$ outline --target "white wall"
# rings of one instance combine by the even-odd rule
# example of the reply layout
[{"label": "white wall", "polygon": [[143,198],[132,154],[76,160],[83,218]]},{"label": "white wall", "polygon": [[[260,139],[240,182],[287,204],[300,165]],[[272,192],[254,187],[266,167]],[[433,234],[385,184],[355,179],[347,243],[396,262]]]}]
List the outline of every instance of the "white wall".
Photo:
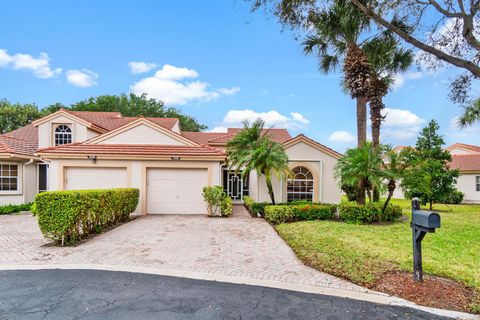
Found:
[{"label": "white wall", "polygon": [[37,166],[36,162],[26,165],[23,166],[24,170],[24,185],[23,189],[24,193],[24,201],[27,203],[33,202],[35,197],[38,192]]},{"label": "white wall", "polygon": [[480,176],[480,172],[475,174],[461,174],[457,180],[457,189],[462,192],[464,193],[464,202],[473,202],[480,203],[480,191],[476,191],[476,176]]},{"label": "white wall", "polygon": [[99,144],[153,144],[176,145],[186,145],[182,142],[158,131],[159,130],[154,129],[142,124],[134,127],[124,132],[118,134],[107,139],[103,141],[99,142]]},{"label": "white wall", "polygon": [[77,123],[66,117],[60,115],[38,126],[39,149],[49,147],[54,145],[54,139],[53,131],[55,126],[61,124],[66,124],[70,126],[72,130],[72,142],[82,142],[88,139],[93,136],[91,132],[87,132],[90,131],[87,127],[79,123]]}]

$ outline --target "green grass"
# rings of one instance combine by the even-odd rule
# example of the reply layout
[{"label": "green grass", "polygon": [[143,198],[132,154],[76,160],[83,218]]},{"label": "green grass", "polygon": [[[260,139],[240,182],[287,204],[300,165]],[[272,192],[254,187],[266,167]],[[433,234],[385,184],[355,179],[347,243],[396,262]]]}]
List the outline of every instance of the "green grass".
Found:
[{"label": "green grass", "polygon": [[[409,221],[399,222],[386,225],[359,225],[330,221],[307,221],[277,225],[276,229],[305,263],[319,270],[342,277],[359,284],[368,286],[373,284],[385,271],[397,270],[412,271],[412,237]],[[433,234],[428,234],[423,241],[423,268],[425,273],[449,278],[461,282],[480,293],[480,205],[435,205],[433,210],[440,213],[442,226]],[[405,214],[410,218],[410,201],[393,199],[393,203],[401,206]]]}]

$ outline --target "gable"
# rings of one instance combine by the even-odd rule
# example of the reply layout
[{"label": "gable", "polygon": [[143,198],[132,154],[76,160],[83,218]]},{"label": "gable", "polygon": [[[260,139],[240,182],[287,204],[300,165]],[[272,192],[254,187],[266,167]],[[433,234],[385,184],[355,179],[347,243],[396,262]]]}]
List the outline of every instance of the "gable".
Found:
[{"label": "gable", "polygon": [[468,151],[464,149],[460,148],[454,148],[449,150],[452,155],[467,154],[473,154],[476,153],[472,151]]},{"label": "gable", "polygon": [[170,136],[165,133],[144,124],[140,124],[129,129],[107,138],[97,143],[100,144],[140,144],[175,145],[188,145],[184,142],[179,140],[178,138]]},{"label": "gable", "polygon": [[287,154],[290,161],[310,160],[314,161],[325,160],[332,160],[337,161],[334,157],[327,153],[303,141],[300,141],[296,143],[285,147],[285,151]]}]

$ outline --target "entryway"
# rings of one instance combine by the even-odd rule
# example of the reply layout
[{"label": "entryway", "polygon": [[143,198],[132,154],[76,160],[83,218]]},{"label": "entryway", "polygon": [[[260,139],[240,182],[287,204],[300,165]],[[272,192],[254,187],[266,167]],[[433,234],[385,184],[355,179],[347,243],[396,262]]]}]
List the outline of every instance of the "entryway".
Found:
[{"label": "entryway", "polygon": [[223,169],[223,187],[226,194],[231,197],[234,203],[243,203],[243,197],[249,195],[249,185],[248,176],[242,177],[242,172],[228,169]]}]

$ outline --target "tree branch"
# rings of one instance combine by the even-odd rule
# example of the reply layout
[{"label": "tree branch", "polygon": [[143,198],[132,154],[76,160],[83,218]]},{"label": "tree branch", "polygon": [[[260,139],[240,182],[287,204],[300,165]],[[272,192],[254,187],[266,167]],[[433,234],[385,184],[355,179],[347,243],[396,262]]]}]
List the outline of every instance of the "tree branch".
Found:
[{"label": "tree branch", "polygon": [[462,16],[462,14],[457,12],[451,12],[443,8],[437,1],[433,0],[428,0],[430,4],[434,6],[437,11],[450,18],[461,18]]},{"label": "tree branch", "polygon": [[453,56],[442,51],[417,39],[394,25],[385,20],[371,9],[366,7],[358,0],[352,0],[352,3],[361,11],[367,16],[374,20],[378,24],[391,31],[398,35],[401,38],[408,43],[426,52],[435,56],[441,60],[445,61],[453,65],[467,70],[471,72],[475,77],[480,77],[480,67],[468,60],[463,59]]}]

